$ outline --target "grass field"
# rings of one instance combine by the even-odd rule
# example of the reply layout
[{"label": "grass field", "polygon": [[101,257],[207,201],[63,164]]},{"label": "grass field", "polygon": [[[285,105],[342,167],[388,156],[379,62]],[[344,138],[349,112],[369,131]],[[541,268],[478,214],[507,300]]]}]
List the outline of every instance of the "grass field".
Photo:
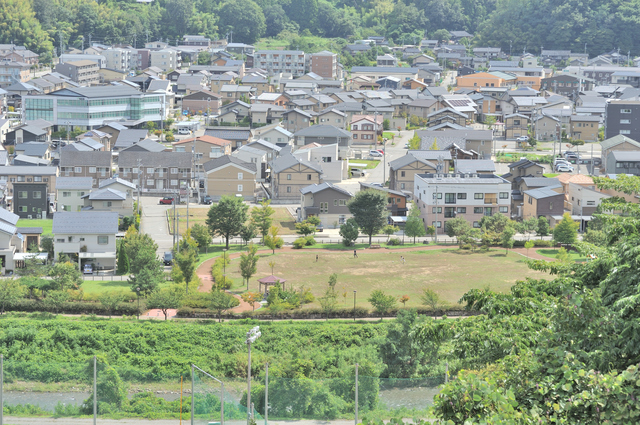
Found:
[{"label": "grass field", "polygon": [[43,234],[52,234],[52,219],[19,219],[17,223],[17,227],[42,227],[43,230]]},{"label": "grass field", "polygon": [[[540,255],[551,258],[556,258],[558,251],[557,249],[539,249],[535,251]],[[575,251],[569,251],[569,256],[572,261],[583,262],[587,260],[583,255]]]},{"label": "grass field", "polygon": [[[472,253],[455,249],[403,252],[381,250],[358,250],[358,258],[353,258],[353,251],[319,252],[305,251],[261,253],[257,273],[250,281],[249,290],[258,291],[258,279],[272,274],[269,261],[275,261],[274,274],[286,280],[286,286],[310,288],[316,298],[320,297],[328,287],[329,275],[335,272],[339,275],[336,289],[339,293],[340,305],[353,305],[353,290],[357,291],[357,305],[368,305],[367,299],[373,290],[379,289],[397,297],[407,294],[410,298],[407,306],[421,305],[420,296],[423,290],[429,288],[438,292],[442,299],[451,304],[456,304],[462,295],[470,289],[490,286],[493,291],[506,292],[517,281],[527,277],[540,278],[548,275],[528,269],[522,256],[510,254],[505,258],[503,249],[485,253]],[[227,275],[240,280],[239,261],[235,258],[227,269]],[[407,260],[404,265],[401,261],[401,255]],[[317,300],[310,306],[319,307]]]},{"label": "grass field", "polygon": [[[130,284],[126,281],[111,281],[108,280],[104,281],[84,281],[81,286],[85,294],[85,295],[96,296],[108,292],[120,292],[135,297],[136,295],[130,288]],[[159,286],[162,287],[170,285],[172,283],[168,281],[164,282],[161,282]]]},{"label": "grass field", "polygon": [[547,173],[543,174],[544,177],[549,178],[553,178],[558,176],[560,174],[558,173]]},{"label": "grass field", "polygon": [[[366,169],[372,169],[377,167],[381,162],[380,160],[366,160],[354,159],[353,162],[355,164],[366,164],[365,170]],[[360,165],[353,165],[353,168],[354,167],[361,168]],[[351,169],[352,165],[349,166]]]},{"label": "grass field", "polygon": [[[273,207],[275,211],[274,215],[272,216],[274,225],[278,227],[280,231],[279,235],[291,235],[296,234],[295,221],[286,208],[280,207]],[[206,221],[208,210],[207,208],[190,208],[189,227],[196,223],[204,225]],[[179,229],[181,235],[187,231],[186,207],[176,207],[177,214],[180,216]],[[168,212],[170,219],[170,231],[173,235],[173,209],[169,209]]]}]

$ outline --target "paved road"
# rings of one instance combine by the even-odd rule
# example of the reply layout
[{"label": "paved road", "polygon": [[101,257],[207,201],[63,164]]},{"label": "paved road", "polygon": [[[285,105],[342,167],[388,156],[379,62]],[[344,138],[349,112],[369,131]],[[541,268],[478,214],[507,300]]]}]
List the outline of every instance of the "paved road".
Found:
[{"label": "paved road", "polygon": [[164,252],[172,251],[173,237],[169,232],[166,217],[166,211],[173,206],[158,204],[159,197],[141,197],[142,216],[141,219],[141,232],[149,234],[156,242],[158,246],[157,252],[161,259]]}]

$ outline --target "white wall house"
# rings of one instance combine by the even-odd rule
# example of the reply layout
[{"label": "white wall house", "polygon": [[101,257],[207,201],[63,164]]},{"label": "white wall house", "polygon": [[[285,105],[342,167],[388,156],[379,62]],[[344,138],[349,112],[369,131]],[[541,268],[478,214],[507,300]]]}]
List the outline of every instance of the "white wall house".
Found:
[{"label": "white wall house", "polygon": [[56,179],[57,205],[57,211],[77,212],[81,210],[84,205],[84,201],[82,197],[91,192],[93,179],[90,177],[60,177]]}]

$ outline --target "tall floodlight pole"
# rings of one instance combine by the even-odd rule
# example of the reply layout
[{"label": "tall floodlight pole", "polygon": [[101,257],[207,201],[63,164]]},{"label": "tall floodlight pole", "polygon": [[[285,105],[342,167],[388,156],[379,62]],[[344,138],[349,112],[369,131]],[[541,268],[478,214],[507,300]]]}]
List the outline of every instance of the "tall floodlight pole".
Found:
[{"label": "tall floodlight pole", "polygon": [[246,342],[248,346],[248,371],[247,382],[248,386],[247,399],[247,425],[251,424],[253,417],[253,412],[251,406],[251,344],[255,342],[261,335],[261,333],[259,330],[259,326],[256,326],[249,331],[246,335]]}]

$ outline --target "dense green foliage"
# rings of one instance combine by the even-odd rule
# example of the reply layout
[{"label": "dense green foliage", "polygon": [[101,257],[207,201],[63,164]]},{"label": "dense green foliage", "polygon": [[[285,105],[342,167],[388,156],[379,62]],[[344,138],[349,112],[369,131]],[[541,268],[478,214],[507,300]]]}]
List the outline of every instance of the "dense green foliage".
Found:
[{"label": "dense green foliage", "polygon": [[[619,48],[636,54],[640,39],[640,0],[599,2],[595,0],[565,2],[524,0],[368,0],[359,2],[340,0],[241,0],[233,1],[211,0],[156,0],[149,4],[126,0],[0,0],[0,43],[9,43],[13,40],[39,53],[46,53],[45,62],[56,46],[87,47],[90,39],[102,43],[129,43],[141,48],[146,40],[164,40],[174,44],[185,34],[200,34],[219,39],[228,36],[236,42],[255,43],[260,37],[276,37],[289,42],[288,47],[311,51],[315,48],[302,37],[314,35],[334,39],[333,49],[337,50],[348,42],[374,35],[383,35],[396,44],[418,43],[424,37],[447,41],[449,35],[445,30],[466,30],[475,35],[473,44],[499,46],[505,51],[522,52],[525,48],[536,53],[541,48],[580,51],[586,50],[593,55]],[[346,57],[342,60],[349,66],[352,58]]]}]

